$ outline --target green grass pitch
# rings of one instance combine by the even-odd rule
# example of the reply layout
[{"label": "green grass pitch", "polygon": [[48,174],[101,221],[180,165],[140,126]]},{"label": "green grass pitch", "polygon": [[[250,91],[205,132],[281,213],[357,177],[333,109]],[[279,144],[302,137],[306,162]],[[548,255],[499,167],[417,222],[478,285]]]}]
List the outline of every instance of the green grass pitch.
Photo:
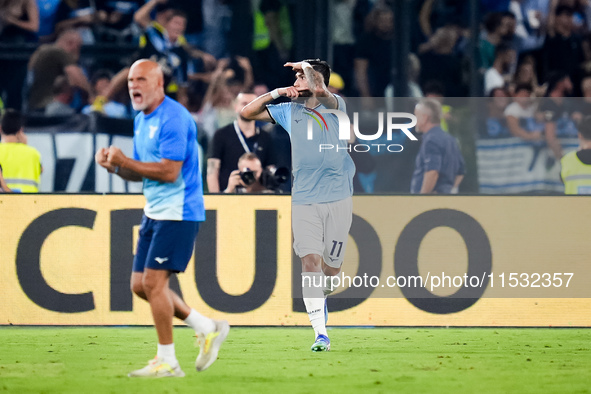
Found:
[{"label": "green grass pitch", "polygon": [[312,328],[232,328],[218,360],[206,371],[197,374],[193,366],[197,351],[191,331],[187,328],[174,328],[177,356],[187,376],[181,379],[132,379],[125,376],[129,371],[141,367],[155,355],[156,334],[153,328],[0,327],[0,392],[19,393],[199,393],[349,393],[353,392],[450,393],[591,393],[591,329],[419,328],[335,328],[329,330],[333,351],[326,353],[311,353],[309,348],[313,340]]}]

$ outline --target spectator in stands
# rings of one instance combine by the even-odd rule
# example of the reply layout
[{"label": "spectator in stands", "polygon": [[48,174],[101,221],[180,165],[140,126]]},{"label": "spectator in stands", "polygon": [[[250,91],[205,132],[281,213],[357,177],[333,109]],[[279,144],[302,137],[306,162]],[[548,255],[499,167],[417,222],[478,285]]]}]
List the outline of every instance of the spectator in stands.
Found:
[{"label": "spectator in stands", "polygon": [[209,147],[209,156],[207,166],[207,181],[209,193],[217,193],[226,189],[228,185],[228,180],[233,170],[237,168],[238,159],[245,153],[255,153],[264,167],[275,163],[272,141],[270,135],[259,129],[254,121],[243,118],[239,113],[245,106],[257,97],[250,91],[246,91],[239,94],[234,103],[234,109],[237,119],[231,124],[217,130]]},{"label": "spectator in stands", "polygon": [[203,48],[205,42],[203,9],[207,2],[206,0],[168,0],[167,4],[172,8],[181,10],[189,16],[184,35],[189,45],[196,48]]},{"label": "spectator in stands", "polygon": [[561,159],[561,178],[565,185],[565,194],[591,194],[591,117],[588,116],[583,119],[579,128],[578,136],[579,140],[579,150],[568,153]]},{"label": "spectator in stands", "polygon": [[97,40],[101,42],[131,42],[135,36],[139,33],[133,25],[133,14],[144,4],[143,0],[94,0],[97,13],[102,16],[98,18],[103,22],[96,29]]},{"label": "spectator in stands", "polygon": [[517,85],[528,85],[532,86],[534,93],[537,97],[543,97],[545,94],[546,86],[541,86],[538,82],[538,78],[536,72],[535,61],[532,56],[526,56],[517,67],[515,74],[509,88],[513,94]]},{"label": "spectator in stands", "polygon": [[496,49],[503,39],[508,33],[509,28],[508,23],[508,19],[504,17],[502,12],[494,12],[485,16],[484,23],[485,34],[480,40],[480,46],[479,50],[480,54],[480,66],[482,70],[487,70],[492,67],[495,60]]},{"label": "spectator in stands", "polygon": [[496,49],[495,56],[495,60],[492,67],[487,70],[485,74],[484,85],[484,93],[488,96],[494,87],[504,87],[510,79],[511,66],[515,60],[516,56],[515,50],[505,44],[499,44]]},{"label": "spectator in stands", "polygon": [[53,97],[52,91],[54,82],[58,76],[62,75],[66,76],[71,86],[80,90],[89,96],[91,95],[91,87],[85,74],[81,68],[76,64],[79,58],[82,41],[78,32],[74,30],[66,30],[60,34],[55,44],[45,44],[39,47],[32,55],[28,67],[32,77],[32,81],[28,93],[28,107],[29,111],[42,111],[51,101]]},{"label": "spectator in stands", "polygon": [[516,56],[511,66],[510,70],[512,73],[516,70],[518,56],[520,55],[521,51],[521,38],[516,35],[516,28],[517,24],[516,17],[513,13],[509,11],[502,12],[502,18],[503,24],[506,28],[505,33],[502,37],[502,43],[504,43],[516,51]]},{"label": "spectator in stands", "polygon": [[507,125],[507,121],[504,114],[505,110],[509,104],[510,100],[508,92],[503,88],[494,88],[491,92],[487,101],[488,115],[486,119],[486,137],[491,138],[498,138],[509,137],[510,133]]},{"label": "spectator in stands", "polygon": [[377,4],[366,18],[366,33],[358,40],[354,62],[355,78],[360,97],[383,97],[386,88],[391,80],[392,54],[392,46],[394,31],[394,16],[392,10],[385,5]]},{"label": "spectator in stands", "polygon": [[[38,8],[35,0],[0,0],[0,42],[7,44],[20,44],[36,41],[36,34],[39,28],[39,17]],[[9,58],[0,60],[0,70],[4,70],[0,73],[0,96],[5,95],[6,102],[6,106],[20,110],[23,103],[22,91],[26,76],[26,60],[12,59]]]},{"label": "spectator in stands", "polygon": [[221,59],[218,63],[217,67],[213,74],[205,95],[200,113],[200,119],[209,138],[213,138],[213,133],[218,129],[230,124],[236,119],[236,115],[234,101],[240,91],[251,91],[253,82],[252,69],[247,58],[241,57],[237,57],[234,59]]},{"label": "spectator in stands", "polygon": [[[180,88],[188,82],[194,72],[189,63],[190,56],[201,56],[205,63],[209,64],[212,59],[210,55],[191,47],[187,44],[183,35],[187,21],[187,15],[180,10],[170,8],[165,4],[167,0],[150,0],[141,7],[134,15],[134,21],[144,29],[144,34],[140,37],[139,48],[134,57],[134,61],[143,58],[154,60],[161,65],[165,79],[165,93],[175,99]],[[113,78],[110,86],[105,96],[98,96],[96,102],[92,104],[98,109],[106,102],[113,99],[121,90],[125,89],[129,67],[126,67],[117,73]],[[150,18],[151,12],[155,10],[155,19]]]},{"label": "spectator in stands", "polygon": [[545,122],[545,138],[548,146],[556,159],[561,159],[563,155],[561,144],[557,137],[573,137],[577,136],[577,131],[574,120],[577,116],[576,109],[571,101],[567,98],[572,92],[573,86],[570,77],[564,73],[559,72],[549,76],[547,96],[542,102],[539,109]]},{"label": "spectator in stands", "polygon": [[[259,158],[255,153],[248,152],[241,155],[236,165],[238,169],[232,171],[226,182],[227,186],[222,192],[227,193],[246,194],[253,193],[268,193],[273,192],[264,187],[261,182],[261,178],[263,171],[263,167]],[[252,175],[248,173],[252,171]]]},{"label": "spectator in stands", "polygon": [[55,29],[57,34],[70,29],[74,29],[78,31],[82,40],[85,45],[91,45],[95,43],[93,27],[105,22],[107,16],[104,12],[98,13],[95,7],[94,1],[88,0],[62,0],[56,12],[55,21]]},{"label": "spectator in stands", "polygon": [[[115,101],[107,101],[100,106],[88,105],[83,108],[81,112],[88,115],[93,112],[100,113],[108,117],[117,118],[127,118],[128,115],[126,106]],[[91,79],[92,90],[95,97],[100,96],[106,97],[112,77],[112,75],[110,71],[103,69],[95,72]]]},{"label": "spectator in stands", "polygon": [[36,0],[0,0],[0,41],[6,43],[20,43],[36,41],[36,35],[39,29],[39,12]]},{"label": "spectator in stands", "polygon": [[293,34],[289,14],[289,10],[284,0],[255,0],[253,3],[253,13],[254,21],[252,61],[256,80],[264,81],[268,86],[283,86],[291,82],[292,75],[289,69],[284,69],[282,66],[290,57],[292,45],[292,38]]},{"label": "spectator in stands", "polygon": [[45,115],[50,116],[66,116],[75,114],[75,110],[70,106],[73,96],[73,91],[71,85],[70,85],[66,76],[61,75],[55,79],[53,89],[53,99],[45,108]]},{"label": "spectator in stands", "polygon": [[55,20],[58,8],[62,0],[35,0],[38,6],[39,16],[39,23],[38,38],[41,43],[46,43],[51,42],[55,40]]},{"label": "spectator in stands", "polygon": [[454,194],[458,192],[458,188],[464,177],[464,161],[456,139],[441,129],[440,124],[442,116],[441,105],[437,100],[427,98],[420,101],[415,108],[415,115],[417,119],[416,130],[424,135],[416,158],[414,171],[411,183],[411,194]]},{"label": "spectator in stands", "polygon": [[[146,48],[151,44],[157,47],[164,45],[164,48],[177,53],[181,57],[189,57],[201,60],[206,69],[210,69],[215,67],[216,61],[215,57],[208,53],[198,49],[188,43],[184,35],[188,22],[188,14],[183,9],[177,8],[172,8],[179,0],[167,2],[167,0],[150,0],[134,14],[134,20],[145,32],[144,37],[147,39]],[[156,12],[156,17],[153,21],[150,15],[154,9]],[[168,42],[162,36],[168,35]],[[175,48],[180,46],[182,50]],[[195,71],[191,69],[190,74]],[[166,46],[171,45],[172,49]],[[142,40],[139,45],[142,46]]]},{"label": "spectator in stands", "polygon": [[440,28],[452,24],[460,26],[469,20],[468,11],[468,2],[464,1],[450,0],[425,0],[423,3],[419,13],[419,24],[425,37],[429,38]]},{"label": "spectator in stands", "polygon": [[560,6],[556,8],[554,26],[550,27],[549,35],[547,36],[542,50],[544,75],[546,77],[555,72],[562,72],[572,77],[576,76],[580,66],[584,59],[581,38],[573,32],[573,9],[565,6]]},{"label": "spectator in stands", "polygon": [[448,123],[452,118],[452,108],[450,105],[444,104],[444,97],[445,97],[443,84],[438,81],[428,81],[424,86],[424,97],[429,98],[436,100],[441,104],[442,112],[442,116],[440,126],[444,131],[449,132],[449,127]]},{"label": "spectator in stands", "polygon": [[507,125],[511,134],[512,135],[526,141],[542,141],[543,137],[542,134],[544,126],[540,118],[536,118],[537,106],[532,96],[533,90],[531,85],[518,85],[515,90],[514,98],[514,102],[508,105],[504,112],[506,119]]},{"label": "spectator in stands", "polygon": [[544,44],[547,19],[547,15],[549,7],[549,0],[512,0],[509,9],[516,18],[515,34],[518,39],[519,46],[518,51],[523,52],[535,50],[539,49]]},{"label": "spectator in stands", "polygon": [[555,23],[557,17],[555,11],[560,7],[569,7],[572,11],[573,33],[580,34],[588,30],[587,19],[587,14],[589,10],[589,2],[586,0],[551,0],[550,2],[549,29],[551,30]]},{"label": "spectator in stands", "polygon": [[12,109],[7,109],[2,118],[0,133],[1,138],[0,147],[0,166],[7,185],[13,192],[32,193],[38,192],[39,183],[42,170],[40,153],[34,148],[27,145],[27,138],[24,132],[23,125],[23,118],[20,112]]},{"label": "spectator in stands", "polygon": [[447,26],[438,29],[428,42],[419,47],[419,55],[421,66],[420,82],[423,87],[429,81],[436,80],[443,84],[445,96],[452,97],[462,97],[465,93],[462,76],[462,64],[459,55],[455,53],[454,49],[459,37],[459,32],[457,28],[452,26]]},{"label": "spectator in stands", "polygon": [[[110,100],[102,102],[100,106],[95,103],[91,105],[86,105],[82,110],[83,114],[88,115],[94,112],[102,114],[111,118],[119,118],[121,119],[129,117],[126,105]],[[111,83],[112,75],[110,71],[102,69],[95,72],[90,80],[92,87],[92,92],[94,97],[106,97]]]}]

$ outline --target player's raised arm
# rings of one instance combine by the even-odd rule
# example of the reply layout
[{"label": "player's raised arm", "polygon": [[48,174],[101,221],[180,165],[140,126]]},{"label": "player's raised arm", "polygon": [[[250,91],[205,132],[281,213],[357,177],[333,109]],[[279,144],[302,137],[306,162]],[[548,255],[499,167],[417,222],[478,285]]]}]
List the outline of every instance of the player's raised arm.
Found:
[{"label": "player's raised arm", "polygon": [[291,87],[279,88],[258,97],[244,107],[241,111],[241,116],[250,120],[257,120],[270,122],[274,122],[267,109],[267,105],[279,97],[283,97],[296,98],[300,96],[300,92],[294,87],[290,86]]},{"label": "player's raised arm", "polygon": [[308,88],[312,95],[318,99],[326,108],[334,109],[338,108],[338,103],[336,98],[328,89],[325,83],[322,73],[316,71],[308,61],[302,61],[297,63],[289,62],[284,65],[286,67],[291,67],[297,73],[303,73],[306,78],[308,84]]}]

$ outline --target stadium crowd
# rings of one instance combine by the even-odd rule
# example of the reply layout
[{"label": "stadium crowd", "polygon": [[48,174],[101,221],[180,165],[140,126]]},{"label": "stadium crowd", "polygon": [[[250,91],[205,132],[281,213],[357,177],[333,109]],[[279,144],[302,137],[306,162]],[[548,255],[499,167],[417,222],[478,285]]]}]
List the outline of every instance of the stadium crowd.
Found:
[{"label": "stadium crowd", "polygon": [[[222,161],[224,138],[233,137],[233,123],[247,136],[243,144],[256,149],[266,146],[262,164],[289,168],[289,139],[279,126],[259,123],[252,125],[237,117],[236,102],[241,93],[255,97],[278,86],[290,86],[294,75],[281,67],[286,61],[293,60],[296,0],[252,0],[248,2],[223,0],[0,0],[0,47],[36,44],[36,49],[29,60],[0,55],[0,72],[0,105],[32,115],[65,116],[77,113],[97,113],[107,117],[128,118],[134,117],[126,87],[128,67],[138,58],[150,58],[160,63],[165,73],[166,93],[188,108],[198,125],[200,144],[213,160]],[[470,37],[469,23],[470,2],[455,0],[422,0],[413,2],[407,96],[412,97],[436,97],[445,104],[444,97],[467,97],[471,90],[469,73],[470,40],[477,40],[480,84],[480,97],[490,97],[488,123],[479,136],[489,138],[516,136],[528,141],[545,141],[557,160],[564,154],[557,137],[576,137],[578,124],[589,111],[591,96],[591,2],[584,0],[480,0],[481,29],[479,37]],[[392,86],[394,26],[393,0],[334,0],[329,2],[332,77],[329,88],[349,97],[380,97],[397,95]],[[125,57],[118,59],[87,56],[81,59],[81,49],[114,45],[132,49]],[[380,189],[379,185],[365,177],[356,190],[365,191],[408,191],[410,187]],[[236,169],[241,149],[229,159],[237,163],[222,163],[222,173],[226,176]],[[576,109],[560,97],[585,96]],[[223,191],[229,179],[209,182],[211,190]],[[442,128],[447,131],[449,106],[443,104]],[[534,99],[545,96],[554,97],[538,106]],[[366,166],[372,172],[381,159]],[[237,43],[250,42],[250,48],[240,48]],[[528,118],[529,129],[523,126],[523,118]]]}]

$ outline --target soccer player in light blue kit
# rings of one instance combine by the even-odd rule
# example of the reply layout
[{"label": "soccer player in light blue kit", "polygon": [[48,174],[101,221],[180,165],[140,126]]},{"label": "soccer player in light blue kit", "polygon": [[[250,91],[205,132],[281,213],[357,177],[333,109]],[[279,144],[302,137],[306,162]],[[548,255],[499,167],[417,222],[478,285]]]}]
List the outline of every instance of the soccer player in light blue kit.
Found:
[{"label": "soccer player in light blue kit", "polygon": [[202,186],[196,138],[196,125],[188,111],[182,105],[164,95],[164,80],[162,70],[157,63],[146,60],[139,60],[131,66],[128,77],[128,86],[133,108],[141,112],[136,116],[134,124],[134,148],[133,159],[124,155],[120,149],[114,146],[99,149],[95,157],[98,164],[128,181],[143,181],[143,191],[146,201],[131,279],[131,287],[134,293],[149,302],[158,336],[157,356],[145,367],[130,373],[129,377],[181,377],[185,376],[176,358],[173,340],[173,315],[182,320],[196,332],[200,345],[200,350],[195,366],[198,371],[206,370],[216,359],[219,349],[229,331],[228,323],[207,318],[188,306],[180,297],[169,288],[169,278],[172,273],[184,272],[191,257],[200,222],[205,220]]},{"label": "soccer player in light blue kit", "polygon": [[[293,86],[276,89],[255,99],[242,110],[242,116],[249,119],[279,123],[291,136],[294,183],[292,190],[292,228],[294,239],[294,249],[302,263],[302,293],[308,315],[315,332],[315,340],[311,351],[330,351],[330,342],[326,329],[327,310],[325,297],[333,289],[319,285],[326,283],[325,276],[334,276],[340,272],[352,219],[352,200],[355,166],[347,151],[347,142],[338,138],[339,125],[336,115],[318,113],[323,109],[335,109],[347,112],[342,98],[329,92],[327,88],[330,76],[330,68],[326,62],[317,59],[285,64],[296,72],[296,80]],[[268,103],[281,96],[295,99],[304,98],[304,102],[290,102],[272,106]],[[316,118],[312,123],[312,137],[308,136],[308,120],[312,118]],[[321,149],[321,147],[334,146],[340,149]]]}]

